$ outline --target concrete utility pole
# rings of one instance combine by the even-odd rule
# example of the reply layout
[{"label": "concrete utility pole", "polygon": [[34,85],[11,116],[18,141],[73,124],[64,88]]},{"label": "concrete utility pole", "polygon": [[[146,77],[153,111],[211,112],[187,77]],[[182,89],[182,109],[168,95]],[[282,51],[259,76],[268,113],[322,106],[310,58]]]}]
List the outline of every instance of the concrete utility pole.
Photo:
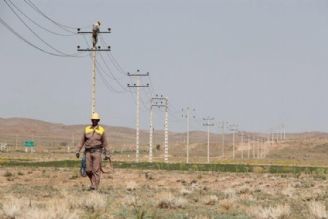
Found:
[{"label": "concrete utility pole", "polygon": [[283,140],[286,140],[286,128],[284,123],[283,126]]},{"label": "concrete utility pole", "polygon": [[253,156],[252,155],[253,159],[257,158],[255,156],[255,148],[256,144],[255,146],[256,138],[257,137],[252,137],[252,154]]},{"label": "concrete utility pole", "polygon": [[247,140],[248,146],[248,151],[247,158],[250,159],[250,155],[251,147],[250,143],[250,139],[248,136]]},{"label": "concrete utility pole", "polygon": [[153,154],[153,130],[154,132],[153,125],[153,99],[151,99],[150,108],[150,123],[149,140],[149,162],[152,162]]},{"label": "concrete utility pole", "polygon": [[80,28],[77,29],[77,33],[80,34],[92,34],[92,48],[82,49],[78,45],[76,49],[80,52],[92,52],[92,81],[91,86],[92,84],[91,95],[91,112],[94,113],[96,112],[96,52],[105,51],[111,51],[109,45],[106,49],[102,49],[99,45],[98,47],[97,44],[98,34],[109,33],[111,33],[111,29],[109,28],[108,27],[108,31],[102,32],[104,31],[100,31],[100,22],[98,21],[93,26],[93,27],[92,31],[83,31],[82,32]]},{"label": "concrete utility pole", "polygon": [[257,138],[257,159],[260,159],[260,154],[261,140],[260,138]]},{"label": "concrete utility pole", "polygon": [[168,162],[168,98],[163,96],[156,95],[154,98],[151,98],[150,117],[150,127],[149,146],[149,162],[152,162],[152,158],[153,130],[153,107],[164,108],[165,108],[164,130],[164,161],[167,162]]},{"label": "concrete utility pole", "polygon": [[283,140],[283,125],[284,127],[283,123],[280,128],[279,135],[280,133],[280,140]]},{"label": "concrete utility pole", "polygon": [[[187,131],[186,148],[186,163],[189,163],[189,148],[190,138],[189,140],[190,134],[190,116],[191,118],[190,111],[191,111],[190,107],[185,108],[187,109],[182,109],[182,118],[186,118],[187,124]],[[195,109],[192,109],[192,112],[195,112]],[[193,116],[192,114],[192,118],[195,118],[194,114]]]},{"label": "concrete utility pole", "polygon": [[143,85],[140,84],[140,77],[144,77],[149,76],[149,72],[148,72],[145,74],[141,74],[139,69],[137,72],[138,73],[132,74],[128,72],[127,75],[130,77],[136,77],[136,83],[134,84],[128,84],[127,86],[130,88],[135,88],[137,89],[136,100],[136,162],[139,162],[139,158],[140,138],[140,88],[147,87],[149,87],[149,84]]},{"label": "concrete utility pole", "polygon": [[221,127],[222,133],[222,154],[224,160],[225,154],[225,127],[229,125],[229,123],[224,121],[223,121],[219,123],[219,127]]},{"label": "concrete utility pole", "polygon": [[17,150],[18,142],[18,137],[19,136],[15,135],[15,152]]},{"label": "concrete utility pole", "polygon": [[214,120],[214,118],[208,117],[207,118],[203,118],[203,120],[206,122],[202,125],[206,127],[207,127],[207,163],[210,163],[210,127],[215,125],[213,124],[215,123],[211,123],[209,122]]},{"label": "concrete utility pole", "polygon": [[242,145],[241,152],[241,158],[243,161],[244,157],[244,152],[243,154],[244,150],[244,134],[245,133],[241,132],[241,147]]},{"label": "concrete utility pole", "polygon": [[234,160],[235,158],[235,132],[238,131],[238,124],[233,124],[231,125],[230,126],[230,132],[231,130],[233,135],[232,138],[233,153],[232,155]]}]

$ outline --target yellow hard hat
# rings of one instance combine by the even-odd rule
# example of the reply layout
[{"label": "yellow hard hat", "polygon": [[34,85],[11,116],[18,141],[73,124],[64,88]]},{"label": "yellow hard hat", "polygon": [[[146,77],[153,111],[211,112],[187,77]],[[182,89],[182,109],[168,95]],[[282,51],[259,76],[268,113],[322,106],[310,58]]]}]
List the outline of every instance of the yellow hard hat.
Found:
[{"label": "yellow hard hat", "polygon": [[100,115],[99,114],[95,112],[96,113],[92,113],[91,119],[94,120],[100,120]]}]

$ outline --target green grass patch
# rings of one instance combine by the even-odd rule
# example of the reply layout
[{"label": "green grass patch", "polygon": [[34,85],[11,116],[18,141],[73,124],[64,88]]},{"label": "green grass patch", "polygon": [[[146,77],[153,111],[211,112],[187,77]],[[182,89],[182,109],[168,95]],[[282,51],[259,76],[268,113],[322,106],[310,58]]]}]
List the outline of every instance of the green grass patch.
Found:
[{"label": "green grass patch", "polygon": [[[136,163],[132,162],[114,161],[113,164],[115,168],[126,169],[137,169],[158,170],[162,170],[195,171],[202,171],[225,172],[248,173],[248,172],[261,173],[292,173],[297,174],[301,173],[323,175],[328,173],[328,167],[297,166],[269,165],[236,164],[196,164],[174,163],[164,163],[156,162],[152,163],[144,162]],[[31,162],[12,160],[13,161],[7,160],[7,161],[0,163],[0,166],[7,167],[45,167],[68,168],[77,168],[81,165],[79,160],[63,160],[57,161],[35,162]]]}]

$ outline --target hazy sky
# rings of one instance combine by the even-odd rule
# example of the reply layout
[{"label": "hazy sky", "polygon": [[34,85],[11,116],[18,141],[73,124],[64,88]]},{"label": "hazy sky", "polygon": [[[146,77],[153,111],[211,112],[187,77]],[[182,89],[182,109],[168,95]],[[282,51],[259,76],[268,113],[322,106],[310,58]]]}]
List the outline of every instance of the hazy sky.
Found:
[{"label": "hazy sky", "polygon": [[[113,55],[125,71],[133,72],[137,69],[151,74],[152,86],[155,92],[169,97],[171,111],[169,125],[171,130],[184,130],[186,121],[180,119],[180,108],[188,106],[195,107],[199,118],[209,115],[217,119],[239,123],[242,130],[266,131],[285,123],[289,131],[306,131],[313,130],[328,131],[328,101],[326,97],[328,89],[328,64],[327,60],[328,44],[328,0],[310,0],[197,0],[122,0],[118,1],[102,0],[55,0],[31,0],[46,14],[58,22],[76,27],[89,27],[82,30],[88,30],[95,21],[102,20],[102,28],[111,27],[112,33],[103,37],[111,46]],[[0,53],[1,67],[0,104],[0,117],[27,117],[69,124],[88,123],[90,114],[90,96],[91,62],[89,57],[79,58],[61,58],[47,55],[29,46],[15,36],[0,24],[0,38],[2,42]],[[135,127],[135,97],[129,93],[116,93],[107,89],[103,82],[102,78],[98,76],[97,101],[97,109],[103,118],[103,122],[110,125]],[[77,44],[85,48],[86,44],[83,36],[56,36],[46,32],[22,17],[36,33],[54,47],[67,53],[75,53]],[[26,39],[47,50],[52,51],[25,28],[2,0],[0,6],[0,17]],[[59,33],[66,33],[48,21],[33,10],[23,1],[11,0],[20,9],[41,25]],[[130,79],[115,69],[106,53],[102,55],[117,79],[125,86]],[[142,128],[148,128],[148,113],[144,109],[141,114]],[[162,114],[156,113],[156,128],[162,128],[159,118],[163,118]],[[149,103],[149,90],[142,93],[145,104]],[[121,89],[113,79],[108,78],[109,83],[117,90]],[[203,129],[200,122],[195,121],[192,129]],[[99,56],[99,63],[107,70]]]}]

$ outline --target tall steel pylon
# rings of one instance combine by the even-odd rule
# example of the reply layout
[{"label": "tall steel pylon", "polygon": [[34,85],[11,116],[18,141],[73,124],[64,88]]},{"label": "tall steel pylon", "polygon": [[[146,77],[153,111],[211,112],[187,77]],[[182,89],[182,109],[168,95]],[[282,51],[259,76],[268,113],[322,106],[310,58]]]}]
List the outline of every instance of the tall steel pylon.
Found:
[{"label": "tall steel pylon", "polygon": [[[81,49],[80,46],[77,46],[77,50],[80,52],[92,52],[92,72],[91,91],[91,113],[95,113],[96,111],[96,52],[107,51],[111,51],[110,47],[109,45],[106,49],[102,49],[101,46],[97,46],[98,33],[99,34],[104,34],[111,33],[111,29],[110,28],[106,29],[109,31],[100,31],[100,22],[97,22],[97,23],[93,25],[93,27],[92,31],[83,31],[82,32],[80,28],[77,29],[77,33],[80,34],[92,34],[92,44],[93,44],[92,48]],[[95,25],[99,23],[99,25],[95,26]]]},{"label": "tall steel pylon", "polygon": [[144,77],[149,76],[149,72],[148,72],[145,74],[141,74],[139,69],[137,72],[138,73],[132,74],[128,72],[127,75],[130,77],[136,77],[136,83],[134,84],[128,84],[127,86],[130,88],[135,88],[137,89],[136,100],[136,162],[139,162],[139,158],[140,140],[140,88],[147,87],[149,87],[149,84],[141,85],[140,82],[140,77]]}]

